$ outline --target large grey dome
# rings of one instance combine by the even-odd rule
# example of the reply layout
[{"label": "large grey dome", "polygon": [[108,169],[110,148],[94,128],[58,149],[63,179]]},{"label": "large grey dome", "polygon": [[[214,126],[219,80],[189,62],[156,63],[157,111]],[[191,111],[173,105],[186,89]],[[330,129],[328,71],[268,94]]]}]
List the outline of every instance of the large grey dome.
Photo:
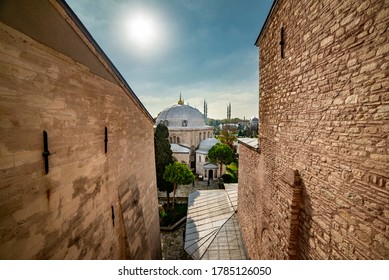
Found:
[{"label": "large grey dome", "polygon": [[215,144],[220,143],[221,143],[218,139],[211,137],[213,138],[204,139],[206,140],[201,141],[199,146],[196,152],[201,152],[208,153],[208,152]]},{"label": "large grey dome", "polygon": [[175,104],[171,106],[164,109],[158,116],[156,120],[156,124],[159,124],[161,122],[165,123],[166,126],[170,127],[188,127],[193,128],[206,127],[204,115],[198,110],[188,105],[180,104]]}]

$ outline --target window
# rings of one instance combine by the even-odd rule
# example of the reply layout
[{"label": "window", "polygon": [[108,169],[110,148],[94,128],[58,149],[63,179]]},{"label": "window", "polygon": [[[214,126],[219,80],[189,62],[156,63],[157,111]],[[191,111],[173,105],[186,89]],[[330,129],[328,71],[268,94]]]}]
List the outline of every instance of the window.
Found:
[{"label": "window", "polygon": [[180,138],[178,136],[177,138],[177,142],[179,145],[180,141]]},{"label": "window", "polygon": [[199,139],[201,142],[202,138],[202,133],[200,131],[199,135]]},{"label": "window", "polygon": [[176,136],[173,136],[173,143],[176,143]]},{"label": "window", "polygon": [[187,127],[187,120],[183,120],[182,122],[182,126],[185,127]]},{"label": "window", "polygon": [[201,155],[199,155],[199,162],[201,162]]}]

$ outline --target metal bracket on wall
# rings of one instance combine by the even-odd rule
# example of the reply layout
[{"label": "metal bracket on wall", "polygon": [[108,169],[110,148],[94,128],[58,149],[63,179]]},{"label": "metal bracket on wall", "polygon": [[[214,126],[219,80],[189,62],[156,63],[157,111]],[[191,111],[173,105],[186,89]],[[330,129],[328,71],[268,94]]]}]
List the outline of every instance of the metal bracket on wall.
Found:
[{"label": "metal bracket on wall", "polygon": [[105,129],[105,140],[104,138],[105,146],[105,153],[107,153],[108,145],[108,130],[106,126]]},{"label": "metal bracket on wall", "polygon": [[49,170],[49,162],[48,157],[51,155],[48,149],[48,136],[46,131],[43,131],[43,135],[44,147],[42,155],[44,159],[45,163],[45,174],[48,174]]},{"label": "metal bracket on wall", "polygon": [[112,205],[111,207],[112,217],[111,215],[112,218],[113,226],[115,226],[115,217],[114,208]]},{"label": "metal bracket on wall", "polygon": [[285,44],[284,39],[284,27],[281,27],[280,34],[280,43],[279,43],[281,47],[281,58],[284,58],[284,42]]}]

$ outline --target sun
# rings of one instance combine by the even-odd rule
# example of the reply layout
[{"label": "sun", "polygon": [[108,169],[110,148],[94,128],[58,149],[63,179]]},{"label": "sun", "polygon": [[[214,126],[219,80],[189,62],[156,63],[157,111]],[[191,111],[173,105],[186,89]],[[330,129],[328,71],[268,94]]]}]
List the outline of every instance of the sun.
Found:
[{"label": "sun", "polygon": [[128,21],[128,33],[132,42],[140,47],[145,48],[150,46],[156,41],[158,26],[152,16],[143,13],[139,13],[131,17]]}]

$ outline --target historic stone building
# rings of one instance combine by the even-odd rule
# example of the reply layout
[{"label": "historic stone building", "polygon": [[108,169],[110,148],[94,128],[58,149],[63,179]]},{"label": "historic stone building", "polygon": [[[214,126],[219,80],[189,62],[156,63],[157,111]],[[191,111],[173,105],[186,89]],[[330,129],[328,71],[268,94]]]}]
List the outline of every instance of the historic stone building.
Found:
[{"label": "historic stone building", "polygon": [[389,126],[389,97],[388,93],[389,41],[388,33],[389,19],[389,1],[339,1],[280,0],[275,2],[256,42],[259,49],[259,96],[259,148],[241,142],[240,153],[238,216],[249,257],[253,259],[389,259],[389,148],[388,144]]},{"label": "historic stone building", "polygon": [[[209,150],[217,143],[222,143],[217,139],[212,137],[201,141],[198,148],[196,150],[196,173],[203,176],[204,180],[209,180],[216,179],[220,174],[217,173],[218,167],[217,165],[210,162],[209,162],[207,157],[208,155]],[[225,166],[223,166],[222,169],[225,173]]]},{"label": "historic stone building", "polygon": [[[185,104],[180,95],[178,102],[166,108],[160,112],[156,120],[155,124],[163,123],[168,127],[169,133],[169,138],[173,155],[178,161],[185,163],[195,172],[200,175],[208,176],[208,172],[204,173],[204,166],[208,150],[215,144],[213,136],[213,127],[206,125],[205,120],[205,116],[197,109]],[[202,149],[198,150],[198,149],[203,141]],[[213,175],[213,169],[209,168],[211,172]],[[210,142],[214,143],[209,147]],[[207,145],[207,149],[203,148]]]},{"label": "historic stone building", "polygon": [[56,0],[45,1],[41,0],[11,0],[1,2],[0,9],[0,220],[0,259],[161,259],[161,253],[153,137],[153,120],[126,82],[64,1]]}]

